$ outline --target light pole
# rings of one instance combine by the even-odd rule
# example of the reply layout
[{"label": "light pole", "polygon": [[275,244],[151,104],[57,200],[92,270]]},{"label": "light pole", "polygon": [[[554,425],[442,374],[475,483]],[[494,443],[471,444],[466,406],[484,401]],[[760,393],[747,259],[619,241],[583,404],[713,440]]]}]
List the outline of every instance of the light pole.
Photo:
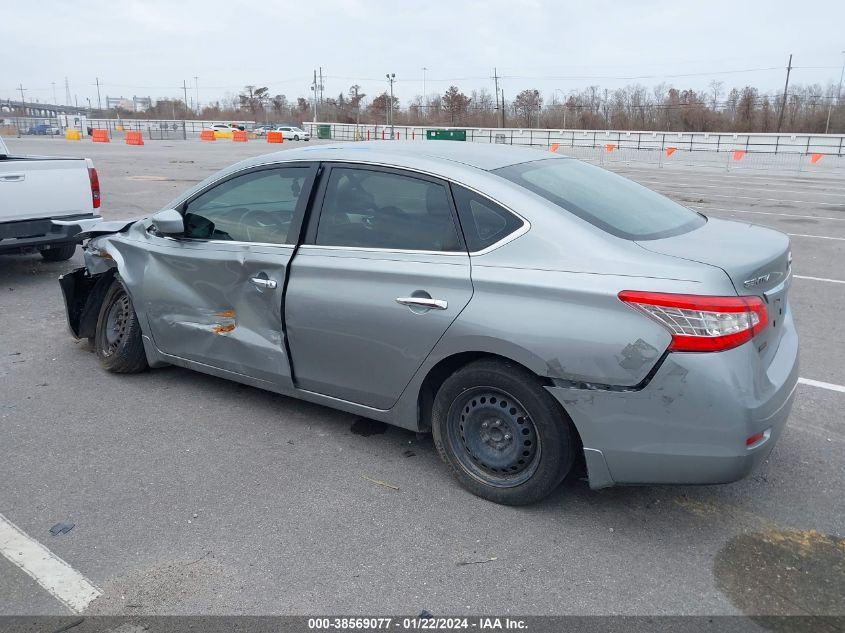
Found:
[{"label": "light pole", "polygon": [[561,88],[560,90],[559,88],[554,90],[554,93],[560,92],[564,100],[563,103],[563,129],[566,129],[566,98],[564,93]]},{"label": "light pole", "polygon": [[[843,80],[843,75],[845,75],[845,57],[843,57],[843,63],[842,70],[840,74],[840,79],[837,92],[837,96],[836,100],[837,104],[837,107],[839,107],[841,98],[841,92]],[[825,130],[825,134],[829,133],[828,132],[832,109],[833,104],[833,100],[831,98],[829,105],[826,124]],[[845,51],[841,51],[842,54],[845,55]]]},{"label": "light pole", "polygon": [[394,100],[393,93],[393,84],[395,80],[395,73],[389,73],[385,75],[389,82],[390,86],[390,91],[389,118],[389,122],[391,130],[391,141],[394,137],[394,124],[393,101]]},{"label": "light pole", "polygon": [[194,76],[195,82],[195,102],[197,114],[198,116],[200,113],[199,93],[198,90],[198,76]]}]

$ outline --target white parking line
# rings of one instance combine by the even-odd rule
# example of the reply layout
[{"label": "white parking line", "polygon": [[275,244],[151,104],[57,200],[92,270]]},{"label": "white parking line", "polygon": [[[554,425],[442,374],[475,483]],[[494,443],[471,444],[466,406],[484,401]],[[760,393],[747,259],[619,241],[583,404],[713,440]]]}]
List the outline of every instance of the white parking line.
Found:
[{"label": "white parking line", "polygon": [[676,176],[683,178],[691,178],[698,182],[708,182],[723,184],[728,182],[739,183],[747,183],[751,185],[760,185],[767,188],[783,186],[799,186],[804,190],[817,191],[816,187],[829,191],[845,191],[840,185],[841,181],[834,174],[827,178],[791,178],[787,176],[786,180],[768,178],[761,174],[757,175],[733,173],[720,177],[706,177],[716,175],[712,173],[707,174],[683,172],[679,170],[667,170],[661,173],[653,167],[638,168],[629,166],[615,169],[616,172],[635,171],[644,172],[652,177],[665,176],[667,180],[672,180]]},{"label": "white parking line", "polygon": [[741,196],[729,194],[717,194],[713,193],[687,190],[679,191],[663,186],[665,187],[650,187],[654,190],[667,195],[673,193],[677,195],[683,193],[687,195],[705,196],[713,198],[726,198],[738,200],[751,200],[767,202],[829,206],[838,207],[842,206],[842,202],[828,202],[818,201],[798,200],[782,198],[770,198],[754,196]]},{"label": "white parking line", "polygon": [[821,236],[815,235],[801,234],[787,233],[787,235],[792,236],[802,237],[809,238],[824,239],[841,241],[845,241],[845,238],[841,237]]},{"label": "white parking line", "polygon": [[826,278],[822,278],[811,276],[793,275],[793,277],[797,279],[801,279],[817,281],[834,283],[845,284],[845,280],[841,280]]},{"label": "white parking line", "polygon": [[727,211],[727,212],[755,214],[788,217],[822,220],[845,221],[845,217],[837,217],[795,214],[748,210],[741,210],[737,209],[697,205],[688,205],[685,205],[691,208],[702,210]]},{"label": "white parking line", "polygon": [[798,381],[799,383],[811,386],[830,390],[845,393],[845,386],[799,377]]},{"label": "white parking line", "polygon": [[31,538],[0,514],[0,553],[31,577],[46,590],[74,613],[81,613],[91,601],[100,596],[102,592],[77,571],[38,542]]},{"label": "white parking line", "polygon": [[[769,193],[777,193],[782,194],[786,193],[801,194],[809,193],[807,189],[796,190],[794,189],[777,189],[771,186],[752,186],[743,184],[735,185],[724,184],[710,185],[699,182],[688,182],[659,180],[637,179],[640,184],[660,185],[666,188],[680,188],[682,193],[690,187],[695,187],[713,189],[739,189],[744,191],[757,190],[765,191]],[[840,197],[845,198],[845,193],[841,193],[837,191],[816,191],[812,191],[813,195]],[[790,200],[784,200],[785,203]]]}]

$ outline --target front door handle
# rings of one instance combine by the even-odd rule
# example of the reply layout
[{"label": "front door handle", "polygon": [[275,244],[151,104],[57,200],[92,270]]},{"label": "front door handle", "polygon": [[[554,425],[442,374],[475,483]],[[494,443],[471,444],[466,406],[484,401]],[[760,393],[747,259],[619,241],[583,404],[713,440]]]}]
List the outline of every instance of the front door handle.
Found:
[{"label": "front door handle", "polygon": [[25,180],[25,174],[2,174],[0,177],[0,181],[5,182],[21,182]]},{"label": "front door handle", "polygon": [[261,288],[272,289],[277,289],[277,283],[275,280],[258,277],[254,277],[250,279],[253,284]]},{"label": "front door handle", "polygon": [[447,301],[437,299],[421,297],[399,297],[394,300],[401,305],[404,305],[414,307],[421,307],[431,309],[436,309],[445,310],[449,307]]}]

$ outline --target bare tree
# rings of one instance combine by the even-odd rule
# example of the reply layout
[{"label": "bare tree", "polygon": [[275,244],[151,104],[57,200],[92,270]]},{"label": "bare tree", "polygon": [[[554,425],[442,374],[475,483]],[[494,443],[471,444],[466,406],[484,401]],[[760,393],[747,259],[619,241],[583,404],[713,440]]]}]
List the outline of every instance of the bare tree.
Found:
[{"label": "bare tree", "polygon": [[249,110],[254,118],[260,110],[264,110],[269,100],[269,92],[267,87],[257,87],[253,85],[247,85],[239,96],[240,106],[243,109]]},{"label": "bare tree", "polygon": [[444,111],[449,114],[450,122],[453,124],[460,121],[466,113],[470,103],[470,98],[464,94],[455,86],[451,86],[441,98]]},{"label": "bare tree", "polygon": [[515,114],[520,121],[524,123],[526,127],[531,127],[531,122],[535,112],[539,120],[539,115],[542,104],[542,99],[538,90],[534,89],[527,89],[520,92],[515,98],[513,102],[513,109]]}]

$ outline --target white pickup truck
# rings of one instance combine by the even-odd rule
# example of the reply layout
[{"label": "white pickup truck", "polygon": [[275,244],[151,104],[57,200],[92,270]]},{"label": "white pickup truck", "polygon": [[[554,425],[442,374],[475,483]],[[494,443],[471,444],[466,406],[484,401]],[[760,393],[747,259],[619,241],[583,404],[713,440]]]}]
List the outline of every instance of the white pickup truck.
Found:
[{"label": "white pickup truck", "polygon": [[76,235],[102,220],[97,211],[100,206],[100,190],[97,172],[90,159],[31,156],[11,156],[4,142],[0,138],[0,254],[39,251],[44,259],[50,261],[63,261],[73,256],[78,241]]}]

